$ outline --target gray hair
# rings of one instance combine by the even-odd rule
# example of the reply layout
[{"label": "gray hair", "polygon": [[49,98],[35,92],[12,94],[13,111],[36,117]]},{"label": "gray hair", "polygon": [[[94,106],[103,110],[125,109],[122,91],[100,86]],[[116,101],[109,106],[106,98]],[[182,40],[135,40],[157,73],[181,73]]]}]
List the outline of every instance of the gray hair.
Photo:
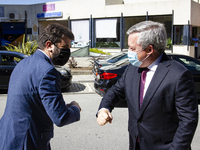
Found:
[{"label": "gray hair", "polygon": [[142,48],[143,49],[147,48],[150,45],[152,45],[155,50],[160,53],[163,53],[166,47],[167,41],[167,36],[165,28],[163,24],[161,23],[150,21],[145,21],[141,22],[132,26],[127,32],[128,35],[134,33],[139,33],[138,41],[137,42]]}]

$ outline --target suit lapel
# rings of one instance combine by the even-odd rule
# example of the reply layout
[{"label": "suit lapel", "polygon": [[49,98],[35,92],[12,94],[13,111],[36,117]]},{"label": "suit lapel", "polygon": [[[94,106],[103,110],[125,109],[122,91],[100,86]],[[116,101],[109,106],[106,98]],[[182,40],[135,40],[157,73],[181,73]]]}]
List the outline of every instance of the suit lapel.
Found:
[{"label": "suit lapel", "polygon": [[142,115],[142,114],[150,102],[152,100],[153,96],[166,76],[169,70],[169,69],[166,67],[170,65],[169,61],[165,61],[169,59],[168,58],[165,53],[162,59],[157,68],[155,73],[147,90],[140,110],[140,115]]},{"label": "suit lapel", "polygon": [[139,112],[140,108],[139,109],[140,105],[139,103],[140,95],[140,88],[137,87],[140,87],[140,81],[141,73],[141,69],[140,68],[136,69],[137,72],[132,74],[135,74],[133,76],[133,80],[131,81],[135,81],[132,83],[137,85],[135,86],[133,86],[132,91],[132,98],[133,96],[136,100],[135,99],[132,103],[134,107],[135,110],[136,108],[136,112]]}]

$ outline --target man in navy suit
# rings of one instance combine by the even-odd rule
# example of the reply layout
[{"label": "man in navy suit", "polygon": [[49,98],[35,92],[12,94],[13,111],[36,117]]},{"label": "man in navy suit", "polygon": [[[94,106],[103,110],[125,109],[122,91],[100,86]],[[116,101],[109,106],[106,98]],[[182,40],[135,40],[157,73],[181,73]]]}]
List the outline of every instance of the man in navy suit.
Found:
[{"label": "man in navy suit", "polygon": [[41,34],[38,45],[39,49],[32,55],[19,62],[13,71],[10,79],[6,106],[4,114],[0,121],[0,150],[50,150],[50,140],[53,136],[53,123],[60,127],[77,121],[80,119],[80,113],[81,109],[78,103],[74,101],[68,104],[66,104],[63,98],[60,87],[60,76],[57,70],[55,69],[54,64],[63,65],[69,60],[71,42],[74,38],[73,33],[66,27],[55,23],[53,24],[49,24]]},{"label": "man in navy suit", "polygon": [[99,107],[97,121],[100,125],[104,125],[109,121],[111,124],[113,118],[111,112],[119,101],[118,97],[124,97],[127,101],[129,116],[128,126],[129,136],[130,150],[189,150],[198,121],[198,104],[192,74],[182,65],[177,61],[169,59],[164,52],[166,45],[166,40],[167,38],[165,29],[163,24],[151,21],[144,21],[133,26],[127,31],[128,37],[128,44],[129,48],[128,53],[130,64],[125,71],[123,75],[114,86],[110,88],[102,100]]}]

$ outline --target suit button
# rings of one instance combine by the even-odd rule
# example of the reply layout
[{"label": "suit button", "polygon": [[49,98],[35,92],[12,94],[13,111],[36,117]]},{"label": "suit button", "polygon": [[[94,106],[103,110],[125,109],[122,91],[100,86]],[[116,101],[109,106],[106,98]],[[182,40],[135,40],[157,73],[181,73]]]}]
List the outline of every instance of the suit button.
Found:
[{"label": "suit button", "polygon": [[139,120],[136,122],[140,124],[142,122]]}]

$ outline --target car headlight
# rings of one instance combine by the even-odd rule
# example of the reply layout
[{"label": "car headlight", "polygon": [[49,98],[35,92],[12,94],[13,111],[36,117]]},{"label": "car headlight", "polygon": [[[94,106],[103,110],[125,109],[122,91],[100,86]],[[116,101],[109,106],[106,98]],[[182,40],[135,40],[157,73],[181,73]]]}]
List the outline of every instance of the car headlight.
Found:
[{"label": "car headlight", "polygon": [[67,71],[65,70],[60,70],[59,73],[60,71],[61,75],[63,75],[67,74]]}]

